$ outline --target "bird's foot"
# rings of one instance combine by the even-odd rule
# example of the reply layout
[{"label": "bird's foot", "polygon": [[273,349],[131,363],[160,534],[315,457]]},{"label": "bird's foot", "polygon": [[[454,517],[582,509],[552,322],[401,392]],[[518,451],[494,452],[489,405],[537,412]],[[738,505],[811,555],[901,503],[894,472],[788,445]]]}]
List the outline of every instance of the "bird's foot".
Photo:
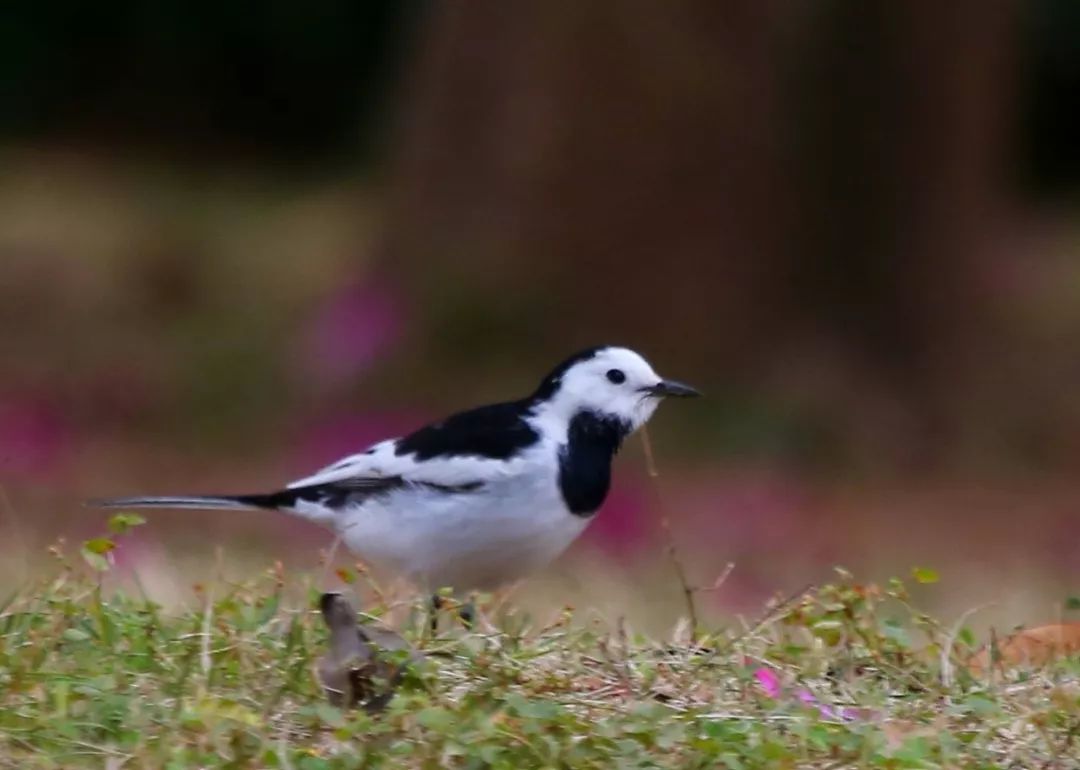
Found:
[{"label": "bird's foot", "polygon": [[477,612],[474,600],[471,596],[467,602],[461,603],[452,598],[439,594],[434,594],[431,599],[430,630],[433,636],[438,634],[438,624],[439,616],[442,610],[450,608],[456,609],[459,618],[466,629],[471,631],[474,627]]}]

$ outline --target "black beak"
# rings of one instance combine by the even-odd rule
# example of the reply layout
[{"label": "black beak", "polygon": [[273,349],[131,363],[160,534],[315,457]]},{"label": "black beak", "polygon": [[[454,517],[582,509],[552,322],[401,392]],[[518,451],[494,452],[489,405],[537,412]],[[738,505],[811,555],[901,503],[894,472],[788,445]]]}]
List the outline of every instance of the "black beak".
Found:
[{"label": "black beak", "polygon": [[698,390],[685,384],[670,380],[663,380],[656,384],[642,389],[647,395],[658,398],[667,397],[698,397],[702,395]]}]

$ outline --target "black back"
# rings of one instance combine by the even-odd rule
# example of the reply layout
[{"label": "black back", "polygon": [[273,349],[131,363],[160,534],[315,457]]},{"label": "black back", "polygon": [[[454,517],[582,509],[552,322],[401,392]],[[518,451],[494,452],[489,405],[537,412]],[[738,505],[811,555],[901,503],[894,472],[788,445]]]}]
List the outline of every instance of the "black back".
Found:
[{"label": "black back", "polygon": [[[608,346],[597,346],[579,352],[563,361],[548,374],[528,399],[491,405],[466,411],[424,427],[398,440],[394,449],[397,455],[413,454],[419,462],[437,457],[474,456],[505,461],[540,440],[539,434],[526,421],[534,406],[553,397],[558,391],[565,373],[574,365],[590,359]],[[558,484],[567,507],[574,515],[589,516],[600,507],[610,488],[611,462],[631,426],[619,418],[584,410],[572,419],[568,429],[567,442],[558,452]]]},{"label": "black back", "polygon": [[499,460],[506,460],[539,441],[539,435],[524,419],[530,415],[533,405],[549,399],[557,393],[566,370],[578,363],[588,360],[608,346],[596,346],[579,352],[563,361],[544,378],[534,393],[526,399],[483,406],[459,413],[419,429],[397,441],[395,447],[396,456],[414,454],[417,460],[422,461],[437,457],[474,456]]},{"label": "black back", "polygon": [[524,419],[529,413],[528,403],[519,401],[488,405],[456,414],[442,421],[424,427],[398,440],[395,447],[395,455],[414,454],[417,460],[422,461],[436,457],[473,456],[501,460],[507,460],[523,449],[539,441],[539,435]]}]

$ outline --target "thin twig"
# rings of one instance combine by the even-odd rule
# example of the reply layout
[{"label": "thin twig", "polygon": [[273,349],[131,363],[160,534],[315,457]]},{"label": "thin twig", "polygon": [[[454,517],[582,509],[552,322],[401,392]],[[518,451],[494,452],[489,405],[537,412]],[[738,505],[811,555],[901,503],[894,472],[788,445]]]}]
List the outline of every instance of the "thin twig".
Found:
[{"label": "thin twig", "polygon": [[809,583],[796,592],[783,599],[775,606],[766,610],[764,614],[733,641],[737,641],[754,634],[766,625],[781,617],[792,605],[816,589],[816,584]]},{"label": "thin twig", "polygon": [[214,587],[212,584],[208,589],[206,596],[206,604],[201,627],[200,663],[205,681],[204,686],[208,688],[209,679],[211,668],[211,657],[210,648],[211,626],[213,611],[214,591]]},{"label": "thin twig", "polygon": [[724,569],[721,573],[710,586],[700,586],[694,589],[699,592],[716,592],[720,590],[732,572],[735,567],[735,562],[728,562]]},{"label": "thin twig", "polygon": [[969,609],[962,613],[955,622],[947,635],[940,652],[940,674],[942,686],[950,688],[954,685],[953,665],[951,660],[953,647],[963,625],[971,615],[989,607],[994,603],[987,603]]},{"label": "thin twig", "polygon": [[645,457],[647,473],[653,481],[653,489],[660,515],[660,522],[665,538],[667,554],[678,579],[686,605],[691,627],[691,642],[696,641],[699,619],[694,595],[695,590],[688,580],[686,571],[678,553],[666,507],[663,501],[658,480],[659,476],[646,426],[642,425],[641,434]]},{"label": "thin twig", "polygon": [[331,586],[330,577],[337,551],[342,541],[342,535],[337,532],[330,548],[326,554],[324,561],[324,566],[321,578],[321,588],[323,592],[334,590],[335,586]]},{"label": "thin twig", "polygon": [[210,648],[211,634],[211,626],[213,614],[214,590],[217,584],[222,581],[223,577],[222,573],[224,556],[223,548],[219,545],[215,550],[216,569],[215,567],[216,578],[207,589],[206,596],[206,604],[201,629],[202,636],[200,648],[200,664],[203,675],[203,687],[208,691],[212,662],[212,657]]}]

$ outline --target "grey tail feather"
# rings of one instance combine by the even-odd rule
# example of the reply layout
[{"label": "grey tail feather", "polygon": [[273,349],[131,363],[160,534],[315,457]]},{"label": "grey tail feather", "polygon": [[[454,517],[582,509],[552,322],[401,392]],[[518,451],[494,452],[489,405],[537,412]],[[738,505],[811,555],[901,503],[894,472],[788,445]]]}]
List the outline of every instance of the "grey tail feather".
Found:
[{"label": "grey tail feather", "polygon": [[244,510],[277,508],[288,502],[279,494],[260,495],[210,496],[147,496],[94,500],[88,501],[88,505],[107,508],[155,508]]}]

